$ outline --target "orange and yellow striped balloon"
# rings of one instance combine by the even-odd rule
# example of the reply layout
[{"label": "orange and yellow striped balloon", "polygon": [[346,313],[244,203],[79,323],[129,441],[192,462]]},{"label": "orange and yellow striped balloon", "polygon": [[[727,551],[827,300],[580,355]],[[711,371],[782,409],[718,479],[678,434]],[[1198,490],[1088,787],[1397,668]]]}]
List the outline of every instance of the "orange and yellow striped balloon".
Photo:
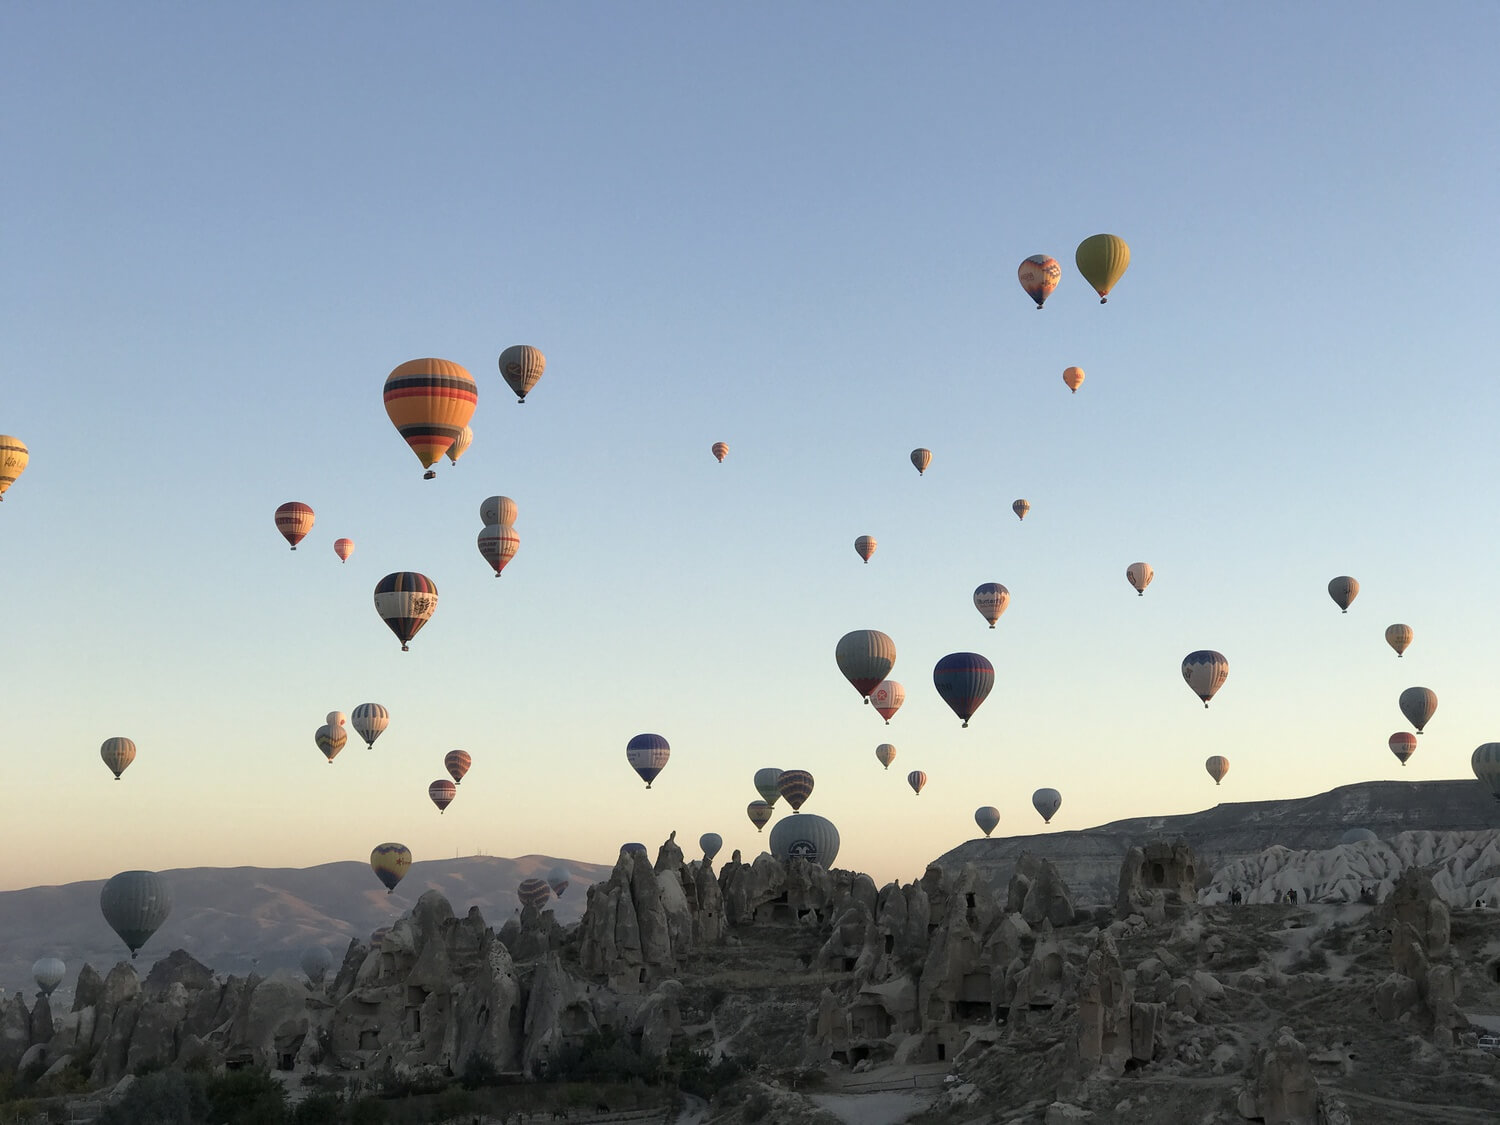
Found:
[{"label": "orange and yellow striped balloon", "polygon": [[25,443],[18,438],[8,435],[0,435],[0,501],[4,494],[25,469],[29,461],[29,451]]},{"label": "orange and yellow striped balloon", "polygon": [[425,468],[429,469],[460,437],[472,418],[477,402],[477,385],[468,371],[460,365],[443,359],[423,358],[404,363],[394,369],[385,381],[383,396],[387,414]]}]

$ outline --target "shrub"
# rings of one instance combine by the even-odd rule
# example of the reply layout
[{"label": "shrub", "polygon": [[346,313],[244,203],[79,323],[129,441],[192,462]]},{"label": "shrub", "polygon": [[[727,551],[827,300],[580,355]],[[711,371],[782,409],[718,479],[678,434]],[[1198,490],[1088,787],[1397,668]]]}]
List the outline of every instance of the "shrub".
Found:
[{"label": "shrub", "polygon": [[289,1118],[291,1125],[337,1125],[342,1119],[343,1102],[334,1094],[324,1091],[318,1091],[304,1098],[292,1111]]},{"label": "shrub", "polygon": [[207,1079],[206,1092],[212,1113],[212,1120],[218,1125],[278,1125],[287,1119],[287,1103],[284,1087],[266,1070],[248,1068],[229,1072]]},{"label": "shrub", "polygon": [[107,1107],[98,1119],[99,1125],[141,1125],[146,1122],[156,1125],[196,1125],[209,1119],[209,1101],[201,1078],[178,1071],[161,1071],[136,1078],[119,1101]]}]

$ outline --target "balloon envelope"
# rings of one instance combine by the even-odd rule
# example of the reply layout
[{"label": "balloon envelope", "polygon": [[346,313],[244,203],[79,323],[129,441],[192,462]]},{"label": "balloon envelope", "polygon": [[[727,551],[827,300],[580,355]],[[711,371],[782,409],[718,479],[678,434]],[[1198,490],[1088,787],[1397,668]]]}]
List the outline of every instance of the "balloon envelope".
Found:
[{"label": "balloon envelope", "polygon": [[161,875],[151,871],[134,870],[116,874],[101,888],[100,905],[105,920],[124,942],[134,958],[137,952],[165,921],[172,909],[173,897],[171,887]]},{"label": "balloon envelope", "polygon": [[771,854],[778,860],[784,862],[794,858],[801,858],[830,871],[838,853],[840,844],[839,832],[831,822],[815,814],[804,814],[799,816],[783,818],[772,829],[769,841]]},{"label": "balloon envelope", "polygon": [[446,779],[432,781],[428,788],[429,798],[442,814],[454,799],[456,795],[456,786],[453,781]]},{"label": "balloon envelope", "polygon": [[1229,770],[1229,760],[1223,756],[1216,755],[1208,757],[1205,763],[1205,768],[1209,774],[1218,785]]},{"label": "balloon envelope", "polygon": [[1337,576],[1328,582],[1328,591],[1330,596],[1343,612],[1347,613],[1348,608],[1359,592],[1359,582],[1351,576]]},{"label": "balloon envelope", "polygon": [[412,853],[405,845],[393,842],[378,844],[372,851],[370,857],[371,869],[383,885],[387,887],[389,893],[393,893],[394,889],[405,876],[412,863]]},{"label": "balloon envelope", "polygon": [[315,731],[315,743],[330,764],[346,745],[347,735],[343,728],[324,724]]},{"label": "balloon envelope", "polygon": [[875,755],[877,759],[886,769],[897,756],[897,750],[894,745],[887,743],[882,743],[875,748]]},{"label": "balloon envelope", "polygon": [[703,853],[703,857],[706,862],[711,862],[723,847],[723,839],[719,833],[709,832],[700,836],[699,843]]},{"label": "balloon envelope", "polygon": [[913,790],[915,794],[919,796],[927,781],[927,776],[925,772],[921,771],[911,771],[907,776],[907,781],[909,785]]},{"label": "balloon envelope", "polygon": [[515,345],[505,349],[499,356],[499,369],[506,382],[518,396],[518,401],[524,403],[526,396],[534,387],[544,373],[546,360],[542,352],[536,348],[528,345]]},{"label": "balloon envelope", "polygon": [[1226,681],[1228,672],[1228,661],[1222,654],[1212,650],[1196,650],[1183,659],[1181,667],[1183,678],[1191,690],[1203,701],[1206,709],[1211,699]]},{"label": "balloon envelope", "polygon": [[772,767],[765,767],[756,771],[753,778],[753,786],[767,805],[773,807],[780,796],[778,785],[783,770]]},{"label": "balloon envelope", "polygon": [[1376,833],[1367,828],[1357,827],[1345,831],[1339,838],[1338,845],[1355,845],[1363,843],[1379,843],[1380,839]]},{"label": "balloon envelope", "polygon": [[347,724],[348,718],[343,712],[335,710],[328,713],[325,718],[326,725],[342,727]]},{"label": "balloon envelope", "polygon": [[938,693],[967,727],[969,719],[988,696],[993,687],[995,678],[993,665],[982,655],[970,652],[951,653],[941,658],[934,667],[933,678]]},{"label": "balloon envelope", "polygon": [[496,577],[500,576],[506,566],[517,553],[519,546],[519,537],[513,526],[501,524],[483,527],[478,534],[477,545],[480,553],[494,570]]},{"label": "balloon envelope", "polygon": [[373,742],[388,728],[390,719],[389,712],[384,706],[374,703],[362,703],[355,708],[351,715],[350,722],[354,729],[367,743],[367,748],[373,748]]},{"label": "balloon envelope", "polygon": [[974,818],[977,825],[987,838],[993,831],[1000,821],[1000,814],[997,808],[990,806],[979,807],[975,812]]},{"label": "balloon envelope", "polygon": [[1036,254],[1025,258],[1018,268],[1018,279],[1023,289],[1036,304],[1037,309],[1042,308],[1046,299],[1056,288],[1060,280],[1060,264],[1053,258],[1044,254]]},{"label": "balloon envelope", "polygon": [[471,420],[477,401],[477,385],[468,371],[460,365],[446,360],[431,357],[409,361],[394,368],[384,383],[383,398],[387,416],[427,470],[451,447]]},{"label": "balloon envelope", "polygon": [[114,778],[118,781],[122,773],[136,757],[137,748],[131,739],[123,737],[113,737],[104,741],[100,750],[101,758],[114,774]]},{"label": "balloon envelope", "polygon": [[444,760],[444,766],[456,784],[460,784],[463,778],[471,767],[472,761],[471,755],[461,750],[456,750],[446,753]]},{"label": "balloon envelope", "polygon": [[1416,736],[1408,732],[1403,731],[1392,734],[1388,741],[1389,748],[1403,766],[1416,750],[1418,745]]},{"label": "balloon envelope", "polygon": [[1471,767],[1476,777],[1495,798],[1500,801],[1500,743],[1484,743],[1476,748],[1471,757]]},{"label": "balloon envelope", "polygon": [[854,546],[858,555],[867,563],[876,550],[878,545],[875,537],[868,535],[862,535],[856,538]]},{"label": "balloon envelope", "polygon": [[29,451],[25,443],[20,439],[10,435],[0,435],[0,500],[3,500],[5,493],[25,469],[29,461]]},{"label": "balloon envelope", "polygon": [[896,656],[895,644],[889,636],[876,630],[856,630],[844,635],[836,645],[836,662],[841,672],[862,697],[868,698],[876,686],[888,676],[893,667]]},{"label": "balloon envelope", "polygon": [[764,801],[759,800],[748,803],[746,811],[748,817],[759,831],[763,831],[765,825],[772,818],[773,812],[771,805]]},{"label": "balloon envelope", "polygon": [[1144,562],[1136,562],[1127,567],[1126,576],[1128,581],[1137,592],[1139,596],[1143,596],[1144,591],[1154,578],[1154,570],[1150,565]]},{"label": "balloon envelope", "polygon": [[35,962],[32,967],[33,978],[40,992],[49,997],[64,978],[66,971],[65,962],[56,957],[43,957]]},{"label": "balloon envelope", "polygon": [[989,628],[995,628],[996,624],[1008,607],[1011,595],[1005,586],[997,582],[986,582],[976,588],[973,595],[974,605],[989,624]]},{"label": "balloon envelope", "polygon": [[919,476],[925,474],[925,469],[930,466],[932,455],[930,450],[925,448],[917,448],[912,451],[910,455],[910,459],[913,465],[919,472]]},{"label": "balloon envelope", "polygon": [[549,873],[547,877],[548,884],[554,895],[560,899],[570,884],[570,874],[568,870],[560,866],[555,866]]},{"label": "balloon envelope", "polygon": [[529,906],[540,910],[552,897],[551,887],[545,879],[531,877],[521,881],[517,888],[517,896],[523,907]]},{"label": "balloon envelope", "polygon": [[723,462],[729,450],[727,443],[721,441],[713,443],[710,451],[719,463]]},{"label": "balloon envelope", "polygon": [[296,546],[312,528],[315,518],[313,509],[305,503],[297,502],[288,502],[279,506],[275,512],[275,523],[278,530],[295,551]]},{"label": "balloon envelope", "polygon": [[1385,640],[1400,658],[1412,642],[1413,636],[1413,631],[1410,626],[1403,624],[1393,624],[1385,630]]},{"label": "balloon envelope", "polygon": [[1043,788],[1035,791],[1032,797],[1033,808],[1043,817],[1045,823],[1049,823],[1060,807],[1062,800],[1060,793],[1055,789]]},{"label": "balloon envelope", "polygon": [[666,739],[659,734],[639,734],[630,739],[626,748],[627,759],[630,765],[646,783],[646,788],[650,789],[654,780],[667,765],[670,755],[670,748]]},{"label": "balloon envelope", "polygon": [[346,561],[353,553],[355,546],[354,541],[349,538],[340,538],[335,540],[333,547],[336,554],[341,561]]},{"label": "balloon envelope", "polygon": [[434,582],[418,572],[392,572],[379,581],[374,592],[374,603],[378,614],[402,643],[402,651],[408,651],[408,643],[434,615],[438,599],[438,592]]},{"label": "balloon envelope", "polygon": [[1024,520],[1031,507],[1028,501],[1024,499],[1017,499],[1012,503],[1012,508],[1019,520]]},{"label": "balloon envelope", "polygon": [[473,432],[471,426],[465,425],[448,449],[447,454],[450,459],[450,464],[456,465],[457,461],[470,446],[473,438]]},{"label": "balloon envelope", "polygon": [[778,781],[778,791],[795,813],[799,810],[813,791],[814,781],[812,774],[803,770],[789,770],[782,773]]},{"label": "balloon envelope", "polygon": [[903,705],[906,693],[903,685],[893,680],[882,680],[871,692],[869,698],[876,711],[881,715],[888,725],[890,719]]},{"label": "balloon envelope", "polygon": [[1399,698],[1399,708],[1420,735],[1435,712],[1437,705],[1437,697],[1430,689],[1423,687],[1411,687],[1403,691]]},{"label": "balloon envelope", "polygon": [[1085,379],[1085,373],[1081,367],[1071,366],[1064,370],[1062,378],[1071,391],[1076,394],[1077,389],[1081,386]]},{"label": "balloon envelope", "polygon": [[481,503],[480,512],[482,522],[485,526],[514,525],[517,515],[517,506],[511,498],[501,495],[493,495]]},{"label": "balloon envelope", "polygon": [[311,946],[304,950],[300,959],[300,965],[308,981],[315,985],[321,982],[333,964],[333,955],[327,948],[320,946]]},{"label": "balloon envelope", "polygon": [[1075,250],[1075,261],[1079,271],[1100,296],[1100,304],[1105,303],[1108,295],[1128,267],[1130,260],[1130,250],[1125,241],[1117,236],[1108,234],[1097,234],[1084,239]]}]

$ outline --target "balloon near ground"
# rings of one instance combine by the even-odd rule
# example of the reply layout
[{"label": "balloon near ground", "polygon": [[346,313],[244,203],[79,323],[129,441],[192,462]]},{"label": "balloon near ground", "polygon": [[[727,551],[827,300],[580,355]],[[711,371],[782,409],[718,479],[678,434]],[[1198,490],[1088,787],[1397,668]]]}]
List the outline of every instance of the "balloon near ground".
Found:
[{"label": "balloon near ground", "polygon": [[982,655],[969,651],[945,655],[935,665],[933,675],[934,684],[939,695],[963,722],[963,727],[968,728],[968,721],[991,692],[995,678],[993,665]]},{"label": "balloon near ground", "polygon": [[856,538],[854,545],[856,552],[867,565],[876,550],[878,545],[875,537],[868,535],[862,535]]},{"label": "balloon near ground", "polygon": [[915,795],[919,796],[927,781],[927,774],[922,771],[911,771],[907,776],[908,785],[913,789]]},{"label": "balloon near ground", "polygon": [[1411,687],[1401,692],[1398,702],[1401,712],[1415,728],[1418,734],[1423,733],[1425,725],[1430,721],[1437,707],[1437,695],[1426,687]]},{"label": "balloon near ground", "polygon": [[472,764],[471,754],[461,750],[453,750],[446,754],[444,760],[444,766],[456,784],[460,784]]},{"label": "balloon near ground", "polygon": [[708,832],[700,836],[699,843],[703,853],[704,862],[712,862],[723,847],[723,838],[718,833]]},{"label": "balloon near ground", "polygon": [[126,945],[134,959],[138,951],[167,919],[172,909],[173,897],[171,887],[161,875],[151,871],[133,870],[116,874],[104,884],[100,894],[100,907],[106,921]]},{"label": "balloon near ground", "polygon": [[417,572],[392,572],[379,581],[374,592],[374,604],[377,612],[402,644],[402,652],[408,651],[410,641],[434,615],[438,600],[438,589],[429,578]]},{"label": "balloon near ground", "polygon": [[784,818],[773,827],[769,839],[770,851],[777,860],[785,862],[799,857],[826,870],[831,870],[838,854],[840,843],[839,833],[833,823],[815,814],[805,814],[794,817]]},{"label": "balloon near ground", "polygon": [[711,452],[718,463],[723,463],[729,451],[729,446],[724,441],[714,442],[711,448]]},{"label": "balloon near ground", "polygon": [[782,773],[778,781],[778,791],[796,814],[814,790],[814,776],[806,770],[790,770]]},{"label": "balloon near ground", "polygon": [[483,527],[478,534],[477,545],[480,553],[493,569],[496,577],[500,577],[507,564],[512,560],[519,548],[519,537],[513,526],[502,524]]},{"label": "balloon near ground", "polygon": [[657,734],[648,734],[636,735],[627,742],[626,753],[628,763],[646,783],[646,788],[650,789],[654,780],[667,765],[670,755],[670,746],[665,738]]},{"label": "balloon near ground", "polygon": [[1139,596],[1143,596],[1146,588],[1150,585],[1154,577],[1154,570],[1150,565],[1144,562],[1136,562],[1127,567],[1126,576],[1130,584],[1137,592]]},{"label": "balloon near ground", "polygon": [[131,739],[123,737],[113,737],[104,741],[100,750],[101,758],[113,773],[116,781],[120,780],[121,775],[136,757],[137,747]]},{"label": "balloon near ground", "polygon": [[324,724],[315,731],[315,743],[330,765],[346,744],[347,735],[343,728]]},{"label": "balloon near ground", "polygon": [[370,867],[390,895],[408,872],[413,861],[411,852],[403,843],[387,842],[377,845],[372,851],[370,857]]},{"label": "balloon near ground", "polygon": [[1348,613],[1348,608],[1359,592],[1360,587],[1358,581],[1352,577],[1346,575],[1333,578],[1328,584],[1329,595],[1344,613]]},{"label": "balloon near ground", "polygon": [[333,965],[333,954],[324,946],[311,946],[304,950],[300,959],[300,966],[310,984],[319,985]]},{"label": "balloon near ground", "polygon": [[1389,748],[1403,767],[1419,746],[1416,735],[1403,731],[1394,733],[1389,737],[1388,744]]},{"label": "balloon near ground", "polygon": [[1381,838],[1369,828],[1357,827],[1345,831],[1340,837],[1338,843],[1345,846],[1366,843],[1378,844]]},{"label": "balloon near ground", "polygon": [[878,761],[887,769],[897,756],[897,750],[894,745],[887,743],[882,743],[875,748],[875,755]]},{"label": "balloon near ground", "polygon": [[1022,288],[1035,303],[1038,310],[1042,309],[1046,300],[1056,288],[1060,280],[1061,272],[1059,263],[1053,258],[1044,254],[1036,254],[1025,258],[1018,268],[1018,279]]},{"label": "balloon near ground", "polygon": [[362,703],[353,710],[350,721],[354,729],[367,743],[367,748],[373,748],[374,741],[388,728],[390,720],[389,712],[384,706],[374,703]]},{"label": "balloon near ground", "polygon": [[1045,823],[1049,823],[1052,818],[1060,808],[1062,801],[1061,794],[1056,789],[1048,788],[1037,789],[1033,794],[1032,799],[1033,808],[1043,817]]},{"label": "balloon near ground", "polygon": [[517,516],[517,505],[511,498],[501,495],[487,497],[480,507],[480,514],[483,525],[487,527],[503,525],[510,526],[515,523]]},{"label": "balloon near ground", "polygon": [[1066,386],[1075,394],[1077,390],[1083,383],[1085,379],[1085,373],[1081,367],[1071,366],[1064,370],[1062,378]]},{"label": "balloon near ground", "polygon": [[1027,500],[1023,499],[1016,499],[1012,505],[1012,509],[1019,520],[1024,520],[1025,516],[1029,513],[1031,506]]},{"label": "balloon near ground", "polygon": [[974,814],[974,820],[985,836],[989,837],[993,831],[998,825],[1001,818],[998,809],[992,806],[985,806],[977,809]]},{"label": "balloon near ground", "polygon": [[919,473],[919,476],[924,475],[926,468],[930,466],[932,455],[930,450],[925,448],[917,448],[910,453],[910,460]]},{"label": "balloon near ground", "polygon": [[385,409],[392,423],[428,472],[423,475],[428,479],[434,478],[431,465],[447,452],[471,421],[477,402],[477,384],[465,368],[450,361],[430,357],[406,362],[393,369],[385,381],[383,395]]},{"label": "balloon near ground", "polygon": [[1184,680],[1197,697],[1202,700],[1206,709],[1210,701],[1227,680],[1229,666],[1226,658],[1215,650],[1196,650],[1183,659],[1181,670]]},{"label": "balloon near ground", "polygon": [[553,893],[560,899],[570,884],[570,874],[567,869],[556,865],[549,873],[547,877],[548,884]]},{"label": "balloon near ground", "polygon": [[539,910],[549,902],[552,896],[552,892],[550,886],[545,879],[530,877],[520,882],[517,887],[517,897],[523,908],[530,907]]},{"label": "balloon near ground", "polygon": [[765,824],[769,822],[773,815],[773,810],[770,804],[764,801],[759,800],[748,803],[746,811],[748,817],[756,827],[758,831],[763,831]]},{"label": "balloon near ground", "polygon": [[1410,645],[1413,639],[1413,631],[1409,625],[1397,623],[1386,628],[1385,638],[1389,646],[1401,657]]},{"label": "balloon near ground", "polygon": [[1223,777],[1229,772],[1230,765],[1228,758],[1217,755],[1208,757],[1205,763],[1205,768],[1210,776],[1215,780],[1216,785],[1222,782]]},{"label": "balloon near ground", "polygon": [[1130,249],[1123,239],[1111,234],[1096,234],[1084,239],[1075,250],[1075,262],[1079,271],[1100,296],[1100,304],[1106,303],[1108,295],[1123,275],[1130,263]]},{"label": "balloon near ground", "polygon": [[0,501],[4,500],[4,495],[24,471],[29,461],[29,451],[25,443],[20,439],[10,435],[0,435]]},{"label": "balloon near ground", "polygon": [[1010,593],[1004,585],[997,582],[986,582],[976,588],[973,595],[974,605],[988,623],[990,628],[994,629],[999,619],[1007,609],[1010,599]]},{"label": "balloon near ground", "polygon": [[756,771],[753,778],[754,787],[762,799],[768,806],[773,807],[780,796],[778,785],[783,771],[774,767],[765,767]]},{"label": "balloon near ground", "polygon": [[64,978],[66,973],[66,963],[57,957],[44,957],[34,962],[32,969],[33,980],[43,996],[50,996]]},{"label": "balloon near ground", "polygon": [[1500,743],[1484,743],[1476,748],[1471,756],[1471,768],[1476,778],[1496,799],[1500,801]]},{"label": "balloon near ground", "polygon": [[517,345],[506,348],[500,355],[498,363],[501,374],[507,384],[518,396],[518,402],[524,403],[526,396],[534,387],[545,371],[546,359],[541,351],[529,345]]},{"label": "balloon near ground", "polygon": [[295,550],[297,545],[313,527],[315,516],[313,509],[303,502],[288,502],[279,506],[275,512],[275,523],[278,530],[290,545],[291,550]]},{"label": "balloon near ground", "polygon": [[430,783],[428,789],[429,798],[442,815],[455,798],[456,794],[456,785],[453,781],[446,779],[440,779]]},{"label": "balloon near ground", "polygon": [[901,707],[906,697],[904,686],[895,680],[883,680],[871,691],[869,699],[874,708],[882,717],[888,726],[891,718]]},{"label": "balloon near ground", "polygon": [[896,648],[890,636],[875,630],[856,630],[844,635],[836,645],[836,663],[845,677],[867,703],[872,692],[891,672],[896,658]]}]

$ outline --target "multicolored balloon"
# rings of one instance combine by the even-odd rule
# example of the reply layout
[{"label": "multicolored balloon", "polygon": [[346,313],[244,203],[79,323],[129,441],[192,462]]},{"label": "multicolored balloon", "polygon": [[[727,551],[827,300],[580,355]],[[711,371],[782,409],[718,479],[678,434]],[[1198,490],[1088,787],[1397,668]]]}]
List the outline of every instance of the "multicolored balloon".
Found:
[{"label": "multicolored balloon", "polygon": [[896,658],[895,644],[889,636],[876,630],[856,630],[844,635],[836,645],[836,663],[845,677],[868,704],[872,692],[888,675],[892,669]]},{"label": "multicolored balloon", "polygon": [[275,523],[278,530],[290,545],[291,550],[295,550],[297,545],[313,527],[315,516],[313,509],[307,504],[300,502],[287,502],[279,506],[275,512]]},{"label": "multicolored balloon", "polygon": [[1386,628],[1385,635],[1386,641],[1400,658],[1413,640],[1413,629],[1407,624],[1394,624]]},{"label": "multicolored balloon", "polygon": [[1409,732],[1402,731],[1392,734],[1388,741],[1389,750],[1396,756],[1403,767],[1416,750],[1418,745],[1417,737]]},{"label": "multicolored balloon", "polygon": [[915,795],[920,796],[920,793],[927,783],[927,774],[922,771],[911,771],[907,776],[908,785],[913,789]]},{"label": "multicolored balloon", "polygon": [[430,783],[428,789],[429,798],[442,814],[455,798],[456,794],[456,786],[454,782],[446,779],[440,779]]},{"label": "multicolored balloon", "polygon": [[471,754],[461,750],[453,750],[446,754],[444,760],[445,768],[456,784],[460,784],[472,764]]},{"label": "multicolored balloon", "polygon": [[1222,654],[1212,650],[1196,650],[1185,657],[1181,666],[1182,675],[1189,688],[1203,701],[1205,708],[1227,679],[1228,671],[1228,661]]},{"label": "multicolored balloon", "polygon": [[1225,756],[1216,755],[1206,758],[1205,769],[1218,785],[1229,770],[1229,760]]},{"label": "multicolored balloon", "polygon": [[758,800],[749,803],[746,809],[747,815],[758,831],[764,831],[764,825],[770,821],[773,815],[773,810],[770,804],[764,801]]},{"label": "multicolored balloon", "polygon": [[457,461],[470,446],[473,439],[473,429],[466,424],[460,431],[458,436],[446,451],[450,459],[450,464],[456,465]]},{"label": "multicolored balloon", "polygon": [[519,545],[519,537],[513,526],[503,525],[484,526],[478,534],[477,544],[480,553],[494,570],[496,578],[500,577],[505,567],[517,553]]},{"label": "multicolored balloon", "polygon": [[856,538],[854,545],[856,552],[866,564],[877,549],[877,541],[875,537],[868,535],[862,535]]},{"label": "multicolored balloon", "polygon": [[517,896],[523,907],[530,907],[539,910],[549,902],[552,896],[551,887],[545,879],[535,877],[531,877],[521,881],[517,888]]},{"label": "multicolored balloon", "polygon": [[384,384],[383,397],[388,417],[427,471],[423,478],[431,480],[436,474],[430,468],[458,439],[471,420],[477,403],[477,383],[462,365],[431,357],[406,362],[393,369]]},{"label": "multicolored balloon", "polygon": [[875,748],[875,755],[878,761],[888,770],[891,763],[897,757],[897,750],[894,745],[887,743],[882,743]]},{"label": "multicolored balloon", "polygon": [[325,724],[317,728],[315,735],[315,743],[330,765],[347,743],[347,734],[343,728]]},{"label": "multicolored balloon", "polygon": [[1130,264],[1130,249],[1123,239],[1111,234],[1097,234],[1082,240],[1075,252],[1075,261],[1079,271],[1100,296],[1100,304],[1106,303],[1108,295]]},{"label": "multicolored balloon", "polygon": [[29,461],[29,451],[25,443],[20,439],[10,435],[0,435],[0,501],[4,500],[4,494],[24,471]]},{"label": "multicolored balloon", "polygon": [[707,832],[700,836],[699,843],[703,853],[703,861],[710,864],[723,847],[723,840],[720,834],[712,832]]},{"label": "multicolored balloon", "polygon": [[424,575],[417,572],[392,572],[379,581],[374,592],[374,602],[377,612],[402,644],[402,652],[408,651],[408,643],[434,615],[438,600],[438,592],[434,583]]},{"label": "multicolored balloon", "polygon": [[987,838],[989,837],[1001,819],[999,810],[991,805],[978,808],[975,812],[974,819],[976,824]]},{"label": "multicolored balloon", "polygon": [[1471,756],[1471,767],[1476,777],[1490,792],[1496,799],[1500,801],[1500,743],[1491,743],[1480,744]]},{"label": "multicolored balloon", "polygon": [[1023,520],[1032,507],[1026,499],[1017,499],[1012,503],[1012,508],[1019,520]]},{"label": "multicolored balloon", "polygon": [[1023,289],[1035,302],[1038,310],[1042,309],[1045,301],[1055,290],[1060,280],[1061,271],[1059,263],[1053,258],[1044,254],[1038,254],[1027,257],[1018,267],[1018,279]]},{"label": "multicolored balloon", "polygon": [[925,469],[930,466],[932,455],[930,450],[925,448],[918,448],[911,451],[910,460],[921,476],[925,474]]},{"label": "multicolored balloon", "polygon": [[1043,818],[1045,823],[1049,823],[1052,818],[1060,808],[1062,801],[1061,794],[1056,789],[1048,788],[1041,788],[1034,792],[1032,798],[1033,807]]},{"label": "multicolored balloon", "polygon": [[1081,367],[1071,366],[1064,370],[1062,378],[1072,393],[1076,394],[1077,389],[1081,386],[1085,379],[1085,373]]},{"label": "multicolored balloon", "polygon": [[933,678],[937,692],[963,722],[963,727],[967,729],[968,721],[991,692],[995,678],[994,667],[988,659],[977,653],[961,652],[949,654],[941,658],[934,667]]},{"label": "multicolored balloon", "polygon": [[526,397],[543,375],[546,364],[545,356],[537,348],[526,345],[515,345],[505,349],[499,356],[499,369],[506,382],[517,395],[519,403],[524,403]]},{"label": "multicolored balloon", "polygon": [[413,861],[411,852],[403,843],[387,842],[377,845],[372,851],[370,857],[371,869],[390,894],[406,875]]},{"label": "multicolored balloon", "polygon": [[136,757],[137,747],[131,739],[123,737],[113,737],[104,741],[100,749],[101,758],[113,773],[116,781],[120,780],[121,775]]},{"label": "multicolored balloon", "polygon": [[134,870],[118,873],[105,883],[100,894],[100,907],[105,920],[126,945],[134,960],[138,951],[165,921],[173,906],[172,888],[160,874],[148,871]]},{"label": "multicolored balloon", "polygon": [[973,596],[974,605],[988,623],[990,628],[994,629],[999,619],[1007,609],[1010,599],[1010,593],[1004,585],[997,582],[986,582],[975,588]]},{"label": "multicolored balloon", "polygon": [[1437,705],[1437,698],[1434,692],[1424,687],[1411,687],[1400,693],[1399,706],[1403,714],[1415,728],[1417,733],[1421,734],[1435,712]]},{"label": "multicolored balloon", "polygon": [[1352,577],[1345,575],[1333,578],[1328,584],[1328,591],[1330,596],[1345,614],[1349,606],[1358,594],[1360,588],[1357,580]]},{"label": "multicolored balloon", "polygon": [[810,796],[814,786],[813,774],[803,770],[789,770],[782,773],[778,781],[778,793],[785,798],[795,815]]},{"label": "multicolored balloon", "polygon": [[728,444],[719,440],[711,445],[711,452],[718,463],[722,463],[725,459],[729,450]]},{"label": "multicolored balloon", "polygon": [[904,686],[895,680],[882,680],[870,693],[869,700],[888,725],[891,717],[901,708],[906,696]]},{"label": "multicolored balloon", "polygon": [[333,549],[341,562],[346,562],[355,550],[355,544],[353,540],[349,538],[338,538],[333,545]]},{"label": "multicolored balloon", "polygon": [[511,498],[501,495],[493,495],[482,502],[480,509],[481,520],[486,527],[497,526],[509,526],[515,523],[517,515],[517,506]]},{"label": "multicolored balloon", "polygon": [[1139,596],[1143,596],[1146,588],[1154,578],[1154,569],[1146,562],[1136,562],[1127,567],[1126,576],[1130,584],[1137,592]]},{"label": "multicolored balloon", "polygon": [[374,741],[388,728],[390,719],[389,712],[384,706],[374,703],[362,703],[356,707],[352,713],[351,720],[354,730],[367,742],[367,748],[373,748]]},{"label": "multicolored balloon", "polygon": [[780,796],[778,785],[783,771],[773,767],[764,767],[756,771],[753,778],[754,787],[768,807],[773,807]]},{"label": "multicolored balloon", "polygon": [[670,748],[666,739],[660,735],[647,733],[635,736],[627,742],[626,753],[629,764],[646,783],[646,789],[650,789],[654,780],[667,765],[670,755]]}]

